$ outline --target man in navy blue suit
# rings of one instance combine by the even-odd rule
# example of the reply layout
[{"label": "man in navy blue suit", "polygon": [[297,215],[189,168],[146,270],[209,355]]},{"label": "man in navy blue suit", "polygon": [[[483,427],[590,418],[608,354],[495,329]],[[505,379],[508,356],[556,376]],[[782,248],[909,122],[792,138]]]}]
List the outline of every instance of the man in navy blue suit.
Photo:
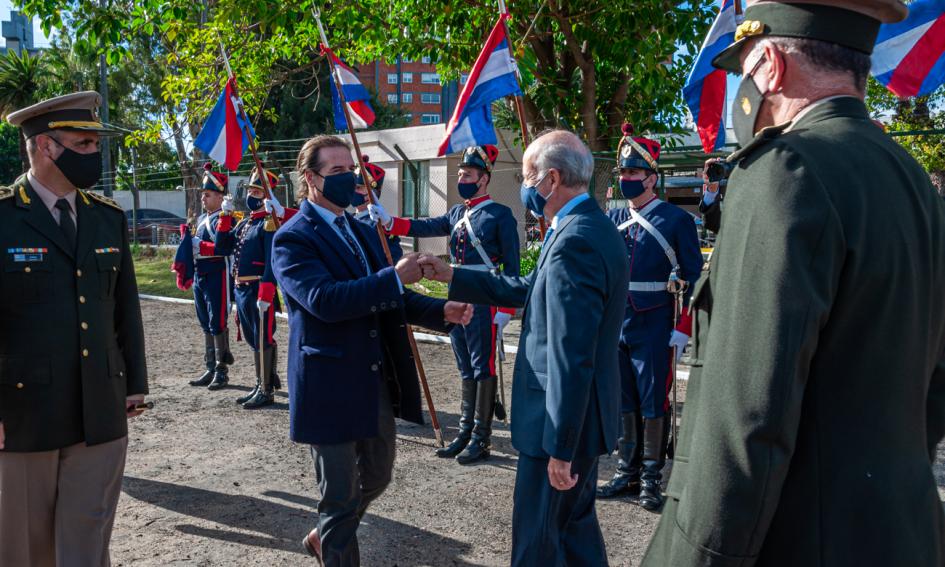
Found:
[{"label": "man in navy blue suit", "polygon": [[466,324],[472,316],[472,306],[425,297],[403,288],[422,278],[417,254],[405,255],[393,267],[387,264],[376,231],[345,212],[355,191],[354,164],[348,144],[333,136],[316,136],[302,145],[297,164],[300,181],[309,194],[296,215],[281,227],[273,239],[273,270],[285,297],[289,318],[288,377],[291,440],[310,445],[320,492],[318,525],[302,540],[306,550],[329,566],[359,566],[357,528],[369,504],[381,494],[391,480],[394,459],[395,417],[422,424],[420,388],[405,328],[407,322],[446,332],[452,323]]},{"label": "man in navy blue suit", "polygon": [[620,399],[620,378],[617,349],[629,276],[622,239],[613,224],[587,192],[593,169],[593,155],[575,134],[559,130],[542,135],[528,147],[523,157],[522,202],[535,213],[552,219],[536,269],[527,277],[502,276],[450,266],[434,256],[420,257],[426,277],[450,283],[449,297],[469,302],[525,307],[522,332],[515,365],[511,416],[512,444],[520,452],[514,493],[512,566],[607,565],[607,558],[594,507],[598,457],[611,451],[616,444]]}]

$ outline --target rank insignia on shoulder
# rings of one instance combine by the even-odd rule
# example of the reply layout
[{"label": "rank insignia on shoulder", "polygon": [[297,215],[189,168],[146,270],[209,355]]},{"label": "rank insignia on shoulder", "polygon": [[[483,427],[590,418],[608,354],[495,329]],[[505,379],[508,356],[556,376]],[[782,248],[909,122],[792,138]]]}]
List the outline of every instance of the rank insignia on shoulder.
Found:
[{"label": "rank insignia on shoulder", "polygon": [[106,248],[98,248],[94,250],[96,254],[104,254],[119,253],[121,249],[113,247],[108,247]]},{"label": "rank insignia on shoulder", "polygon": [[124,209],[114,200],[92,192],[85,192],[81,192],[83,197],[86,201],[87,204],[88,202],[87,196],[93,200],[110,207],[118,210],[124,212]]}]

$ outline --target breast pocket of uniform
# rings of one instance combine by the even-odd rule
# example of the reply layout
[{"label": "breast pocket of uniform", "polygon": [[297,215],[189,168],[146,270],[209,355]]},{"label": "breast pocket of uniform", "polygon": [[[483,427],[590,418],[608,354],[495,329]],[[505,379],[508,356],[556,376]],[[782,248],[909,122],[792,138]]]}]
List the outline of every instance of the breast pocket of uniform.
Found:
[{"label": "breast pocket of uniform", "polygon": [[102,249],[106,251],[96,250],[95,258],[99,278],[100,294],[100,299],[108,299],[113,298],[120,269],[120,264],[121,256],[117,249]]},{"label": "breast pocket of uniform", "polygon": [[49,300],[53,291],[53,273],[52,266],[47,254],[38,254],[9,254],[4,258],[3,277],[0,283],[0,289],[5,297],[24,303],[35,303]]}]

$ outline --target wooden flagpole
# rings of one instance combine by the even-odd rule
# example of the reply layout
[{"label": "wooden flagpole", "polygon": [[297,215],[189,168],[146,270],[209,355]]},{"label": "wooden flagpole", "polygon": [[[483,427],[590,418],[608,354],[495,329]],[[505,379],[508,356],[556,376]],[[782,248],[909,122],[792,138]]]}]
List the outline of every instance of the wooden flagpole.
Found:
[{"label": "wooden flagpole", "polygon": [[[376,204],[373,188],[374,180],[366,168],[344,95],[339,73],[332,59],[330,51],[326,51],[332,76],[350,135],[362,176],[368,189],[367,196],[369,203]],[[429,411],[437,445],[443,447],[444,441],[425,373],[411,324],[405,324],[412,353]],[[394,265],[388,244],[386,232],[379,221],[376,228],[386,259],[390,264]],[[331,50],[320,18],[320,10],[316,6],[313,9],[322,45],[328,50]]]}]

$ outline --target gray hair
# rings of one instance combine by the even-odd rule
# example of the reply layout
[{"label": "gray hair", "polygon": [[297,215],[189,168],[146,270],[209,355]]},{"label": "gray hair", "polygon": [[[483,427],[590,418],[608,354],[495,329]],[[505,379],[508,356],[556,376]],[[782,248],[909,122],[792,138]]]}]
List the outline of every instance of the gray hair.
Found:
[{"label": "gray hair", "polygon": [[851,79],[855,88],[860,91],[865,91],[867,80],[871,65],[871,60],[870,56],[855,50],[840,45],[814,39],[789,37],[773,36],[757,42],[752,46],[746,61],[751,61],[749,68],[753,67],[762,54],[766,42],[773,45],[782,52],[800,56],[806,64],[808,73],[812,72],[838,74],[847,74]]},{"label": "gray hair", "polygon": [[541,175],[553,168],[559,172],[562,185],[569,188],[585,188],[589,186],[594,170],[594,159],[588,147],[581,141],[579,137],[570,131],[558,129],[543,133],[530,144],[526,150],[524,157],[525,161],[530,161]]}]

